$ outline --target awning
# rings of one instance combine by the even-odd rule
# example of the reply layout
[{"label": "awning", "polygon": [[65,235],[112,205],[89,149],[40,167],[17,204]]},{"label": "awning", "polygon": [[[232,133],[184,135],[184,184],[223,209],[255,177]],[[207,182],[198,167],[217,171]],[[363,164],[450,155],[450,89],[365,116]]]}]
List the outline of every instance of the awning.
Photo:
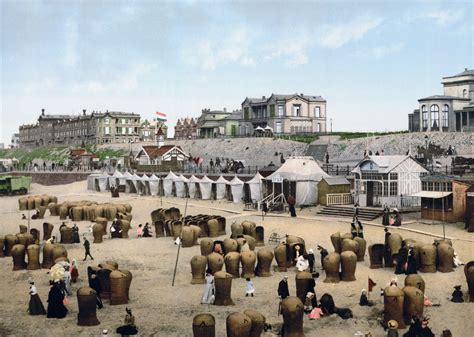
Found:
[{"label": "awning", "polygon": [[417,193],[410,196],[416,197],[429,198],[436,199],[446,197],[452,194],[452,192],[433,191],[421,191]]}]

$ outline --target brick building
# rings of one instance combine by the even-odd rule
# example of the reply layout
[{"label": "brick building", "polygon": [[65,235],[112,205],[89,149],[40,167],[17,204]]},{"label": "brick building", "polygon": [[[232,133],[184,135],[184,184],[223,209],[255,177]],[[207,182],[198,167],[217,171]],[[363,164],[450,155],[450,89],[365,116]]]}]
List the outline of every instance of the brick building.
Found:
[{"label": "brick building", "polygon": [[197,138],[198,134],[198,124],[194,118],[186,118],[188,117],[184,118],[178,119],[177,123],[175,127],[174,126],[175,130],[174,138],[177,139],[193,139]]},{"label": "brick building", "polygon": [[154,131],[158,124],[155,122],[141,123],[139,114],[134,113],[111,111],[106,111],[105,113],[93,111],[91,114],[87,114],[85,109],[80,115],[50,115],[45,113],[43,108],[36,124],[22,125],[19,128],[19,141],[21,147],[35,147],[57,145],[105,144],[106,143],[122,143],[144,141],[155,141]]}]

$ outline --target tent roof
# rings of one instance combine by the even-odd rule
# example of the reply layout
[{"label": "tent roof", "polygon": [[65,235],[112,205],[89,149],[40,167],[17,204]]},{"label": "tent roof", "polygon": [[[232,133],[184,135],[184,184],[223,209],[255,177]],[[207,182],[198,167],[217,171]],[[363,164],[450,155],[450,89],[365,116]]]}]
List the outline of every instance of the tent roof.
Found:
[{"label": "tent roof", "polygon": [[107,173],[103,172],[102,175],[99,176],[99,178],[108,178],[109,176]]},{"label": "tent roof", "polygon": [[152,174],[149,178],[150,181],[157,181],[160,179],[154,174]]},{"label": "tent roof", "polygon": [[203,183],[214,183],[214,180],[211,179],[206,176],[205,176],[201,178],[200,182]]},{"label": "tent roof", "polygon": [[248,184],[254,184],[261,183],[261,181],[263,178],[263,176],[259,173],[257,172],[255,176],[254,177],[247,181],[245,182]]},{"label": "tent roof", "polygon": [[222,176],[221,176],[214,182],[217,184],[229,184],[229,181]]},{"label": "tent roof", "polygon": [[234,176],[234,178],[228,183],[231,185],[242,185],[245,183],[236,176]]},{"label": "tent roof", "polygon": [[134,177],[133,176],[130,172],[126,171],[123,175],[123,177],[128,178]]},{"label": "tent roof", "polygon": [[178,177],[178,176],[171,171],[170,171],[167,176],[162,179],[165,180],[172,180],[176,181]]},{"label": "tent roof", "polygon": [[113,175],[113,177],[120,178],[124,177],[123,176],[123,175],[120,171],[116,170]]},{"label": "tent roof", "polygon": [[330,177],[327,173],[322,170],[315,160],[312,157],[302,156],[300,157],[293,157],[287,158],[284,164],[277,170],[265,178],[267,180],[272,180],[273,177],[279,176],[286,180],[293,181],[320,181],[324,177]]},{"label": "tent roof", "polygon": [[189,179],[185,177],[185,176],[181,174],[178,178],[178,181],[187,182],[189,182]]},{"label": "tent roof", "polygon": [[201,179],[197,178],[196,176],[192,175],[189,179],[188,181],[191,183],[197,183],[201,182]]},{"label": "tent roof", "polygon": [[150,178],[145,174],[143,174],[141,178],[140,179],[140,180],[145,181],[150,181]]}]

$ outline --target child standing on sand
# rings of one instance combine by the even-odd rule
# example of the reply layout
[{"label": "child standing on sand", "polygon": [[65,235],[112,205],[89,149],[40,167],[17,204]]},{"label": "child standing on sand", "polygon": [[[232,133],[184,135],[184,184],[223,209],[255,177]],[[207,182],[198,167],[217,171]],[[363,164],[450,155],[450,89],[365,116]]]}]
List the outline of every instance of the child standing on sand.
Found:
[{"label": "child standing on sand", "polygon": [[253,283],[250,278],[246,278],[246,297],[250,296],[249,295],[249,293],[252,298],[254,295],[255,290],[253,284]]}]

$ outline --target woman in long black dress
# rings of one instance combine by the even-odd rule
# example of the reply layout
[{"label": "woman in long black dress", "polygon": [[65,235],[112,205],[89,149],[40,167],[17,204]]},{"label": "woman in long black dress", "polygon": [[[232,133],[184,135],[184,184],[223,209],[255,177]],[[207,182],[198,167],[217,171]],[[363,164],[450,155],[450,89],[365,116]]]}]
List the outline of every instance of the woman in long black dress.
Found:
[{"label": "woman in long black dress", "polygon": [[47,317],[50,318],[63,318],[67,315],[68,310],[64,305],[63,301],[65,296],[60,284],[60,282],[55,282],[52,286],[49,292],[48,298],[48,302]]},{"label": "woman in long black dress", "polygon": [[408,250],[404,241],[402,241],[401,247],[397,255],[397,261],[395,270],[395,274],[403,274],[407,271],[405,269],[407,261],[408,255]]},{"label": "woman in long black dress", "polygon": [[45,315],[46,311],[39,296],[37,292],[36,286],[35,286],[33,281],[29,281],[30,285],[29,294],[30,294],[29,309],[28,311],[30,315]]},{"label": "woman in long black dress", "polygon": [[417,262],[415,257],[415,253],[412,247],[409,250],[407,262],[407,267],[405,273],[407,275],[413,274],[417,274],[417,268],[418,270]]}]

